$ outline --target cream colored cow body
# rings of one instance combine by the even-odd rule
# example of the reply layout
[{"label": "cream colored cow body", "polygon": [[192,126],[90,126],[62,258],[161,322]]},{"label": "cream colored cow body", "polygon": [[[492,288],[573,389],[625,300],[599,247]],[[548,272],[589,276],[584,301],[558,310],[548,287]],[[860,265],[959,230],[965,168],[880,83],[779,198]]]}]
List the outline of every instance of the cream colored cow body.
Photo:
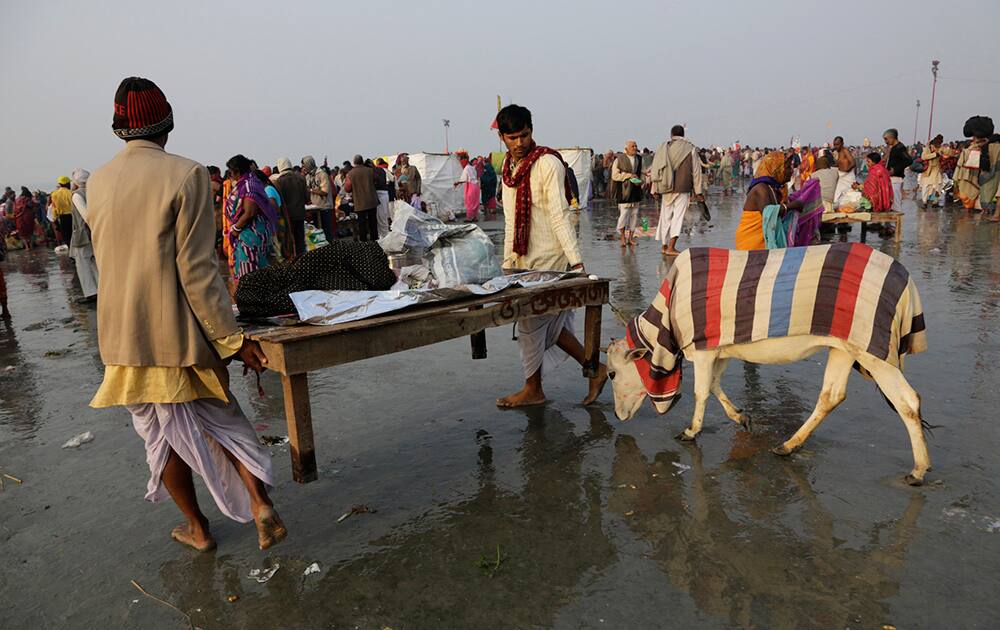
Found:
[{"label": "cream colored cow body", "polygon": [[[694,365],[694,388],[695,406],[691,425],[676,437],[683,440],[693,440],[701,430],[707,401],[710,394],[715,394],[730,419],[749,429],[749,421],[724,393],[719,382],[730,358],[761,364],[784,364],[801,360],[828,347],[829,353],[821,391],[815,409],[795,434],[772,452],[787,456],[799,448],[832,410],[845,399],[848,378],[855,361],[868,371],[877,385],[898,412],[909,434],[915,466],[905,480],[909,485],[920,485],[931,466],[920,414],[920,397],[897,368],[838,338],[823,336],[808,335],[775,338],[702,350],[694,349],[693,345],[683,349],[685,358]],[[643,348],[629,350],[624,340],[612,340],[607,352],[607,365],[614,392],[616,416],[621,420],[629,420],[637,413],[647,394],[633,362],[649,352]]]}]

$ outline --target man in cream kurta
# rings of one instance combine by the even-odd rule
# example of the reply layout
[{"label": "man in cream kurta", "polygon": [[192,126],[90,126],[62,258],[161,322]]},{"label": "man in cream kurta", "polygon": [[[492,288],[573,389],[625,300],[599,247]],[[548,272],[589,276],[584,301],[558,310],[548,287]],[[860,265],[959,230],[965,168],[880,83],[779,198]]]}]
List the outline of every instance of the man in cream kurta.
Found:
[{"label": "man in cream kurta", "polygon": [[255,521],[261,550],[281,541],[287,535],[266,491],[273,484],[270,458],[228,387],[227,361],[237,354],[250,367],[259,371],[266,359],[256,343],[245,339],[235,320],[231,300],[220,276],[216,255],[213,198],[207,169],[198,163],[163,151],[173,124],[172,110],[158,87],[146,78],[130,77],[123,80],[115,97],[114,133],[127,142],[124,149],[89,177],[87,215],[101,281],[98,287],[98,336],[106,376],[91,405],[95,407],[125,406],[131,414],[136,432],[145,440],[150,476],[146,498],[155,502],[171,496],[188,521],[171,532],[172,539],[203,552],[216,545],[195,496],[192,470],[201,476],[222,513],[239,522]]},{"label": "man in cream kurta", "polygon": [[[585,272],[575,233],[568,219],[570,208],[566,195],[566,171],[563,161],[553,151],[534,145],[530,110],[517,105],[509,105],[498,112],[497,121],[500,137],[509,150],[502,171],[505,230],[503,267],[507,269],[571,271]],[[524,319],[518,322],[518,338],[524,371],[525,385],[519,392],[497,400],[497,406],[507,408],[541,404],[545,402],[542,380],[543,363],[564,357],[559,350],[574,358],[581,366],[585,364],[584,349],[573,333],[573,311],[564,311],[559,314]],[[589,380],[589,391],[583,403],[590,404],[597,399],[607,379],[606,366],[599,364],[596,376]],[[518,208],[518,192],[523,187],[530,187],[530,221],[524,221],[524,208]]]}]

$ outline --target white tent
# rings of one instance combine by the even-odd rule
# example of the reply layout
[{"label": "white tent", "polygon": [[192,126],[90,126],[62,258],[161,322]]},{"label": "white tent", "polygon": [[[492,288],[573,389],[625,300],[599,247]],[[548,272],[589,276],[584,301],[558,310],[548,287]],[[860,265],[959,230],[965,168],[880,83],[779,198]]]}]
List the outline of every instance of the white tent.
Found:
[{"label": "white tent", "polygon": [[593,153],[593,150],[589,148],[574,147],[556,149],[562,156],[564,160],[573,171],[577,180],[579,191],[579,204],[580,208],[587,208],[590,197],[592,173],[591,169]]},{"label": "white tent", "polygon": [[458,159],[452,154],[420,153],[409,154],[409,162],[420,172],[422,193],[421,198],[428,206],[432,214],[436,214],[442,210],[464,215],[465,211],[463,193],[463,189],[453,185],[461,177],[462,167]]}]

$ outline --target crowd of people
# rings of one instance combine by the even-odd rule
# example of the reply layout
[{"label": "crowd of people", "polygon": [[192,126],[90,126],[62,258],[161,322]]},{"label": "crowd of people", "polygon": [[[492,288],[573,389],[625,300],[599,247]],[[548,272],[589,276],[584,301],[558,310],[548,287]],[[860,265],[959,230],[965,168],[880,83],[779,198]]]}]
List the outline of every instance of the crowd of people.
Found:
[{"label": "crowd of people", "polygon": [[[900,141],[897,129],[886,129],[881,147],[873,146],[868,137],[859,145],[847,146],[841,135],[819,147],[795,142],[789,147],[741,147],[738,142],[729,147],[696,148],[684,144],[684,126],[674,126],[670,139],[654,152],[647,148],[640,152],[634,139],[627,141],[622,152],[611,150],[593,156],[591,167],[592,194],[617,204],[620,212],[617,228],[622,247],[635,246],[639,206],[642,201],[659,196],[662,210],[655,233],[665,255],[677,255],[676,243],[690,199],[704,200],[704,192],[711,189],[726,197],[746,186],[745,212],[736,236],[737,249],[765,248],[764,228],[766,209],[773,207],[780,218],[790,211],[800,212],[807,203],[789,197],[811,187],[805,197],[812,200],[816,192],[823,212],[900,212],[907,172],[915,174],[915,197],[924,208],[958,204],[965,209],[982,211],[984,220],[1000,221],[1000,211],[997,207],[997,188],[1000,181],[1000,136],[994,133],[992,119],[976,116],[968,120],[963,133],[969,139],[947,143],[939,133],[925,145],[918,142],[909,148]],[[671,178],[679,172],[683,177],[679,187],[694,197],[678,197]],[[679,171],[675,168],[682,156],[691,156],[691,173],[686,165]],[[890,224],[877,226],[882,236],[890,236],[894,230]],[[826,229],[819,220],[815,222],[817,239]],[[670,156],[671,146],[677,155]]]}]

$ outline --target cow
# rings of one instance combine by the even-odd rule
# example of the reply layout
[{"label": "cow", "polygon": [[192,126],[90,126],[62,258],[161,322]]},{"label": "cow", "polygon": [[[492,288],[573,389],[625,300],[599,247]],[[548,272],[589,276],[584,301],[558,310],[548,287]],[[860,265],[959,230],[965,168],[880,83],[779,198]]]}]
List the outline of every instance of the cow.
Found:
[{"label": "cow", "polygon": [[874,381],[889,404],[899,414],[909,434],[915,464],[904,481],[920,486],[931,467],[920,410],[920,397],[901,372],[903,356],[926,350],[926,332],[919,294],[906,269],[895,259],[858,242],[769,250],[741,251],[713,248],[690,248],[678,256],[648,310],[627,321],[625,339],[612,340],[607,350],[607,366],[614,393],[616,416],[623,421],[631,419],[649,397],[660,414],[667,412],[679,396],[682,356],[694,365],[694,412],[690,425],[676,437],[693,441],[701,430],[709,394],[716,396],[729,419],[750,430],[750,421],[723,392],[720,381],[730,358],[761,364],[783,364],[798,361],[825,349],[829,350],[820,396],[812,413],[795,434],[772,451],[783,457],[797,451],[831,411],[845,399],[848,378],[853,367]]}]

